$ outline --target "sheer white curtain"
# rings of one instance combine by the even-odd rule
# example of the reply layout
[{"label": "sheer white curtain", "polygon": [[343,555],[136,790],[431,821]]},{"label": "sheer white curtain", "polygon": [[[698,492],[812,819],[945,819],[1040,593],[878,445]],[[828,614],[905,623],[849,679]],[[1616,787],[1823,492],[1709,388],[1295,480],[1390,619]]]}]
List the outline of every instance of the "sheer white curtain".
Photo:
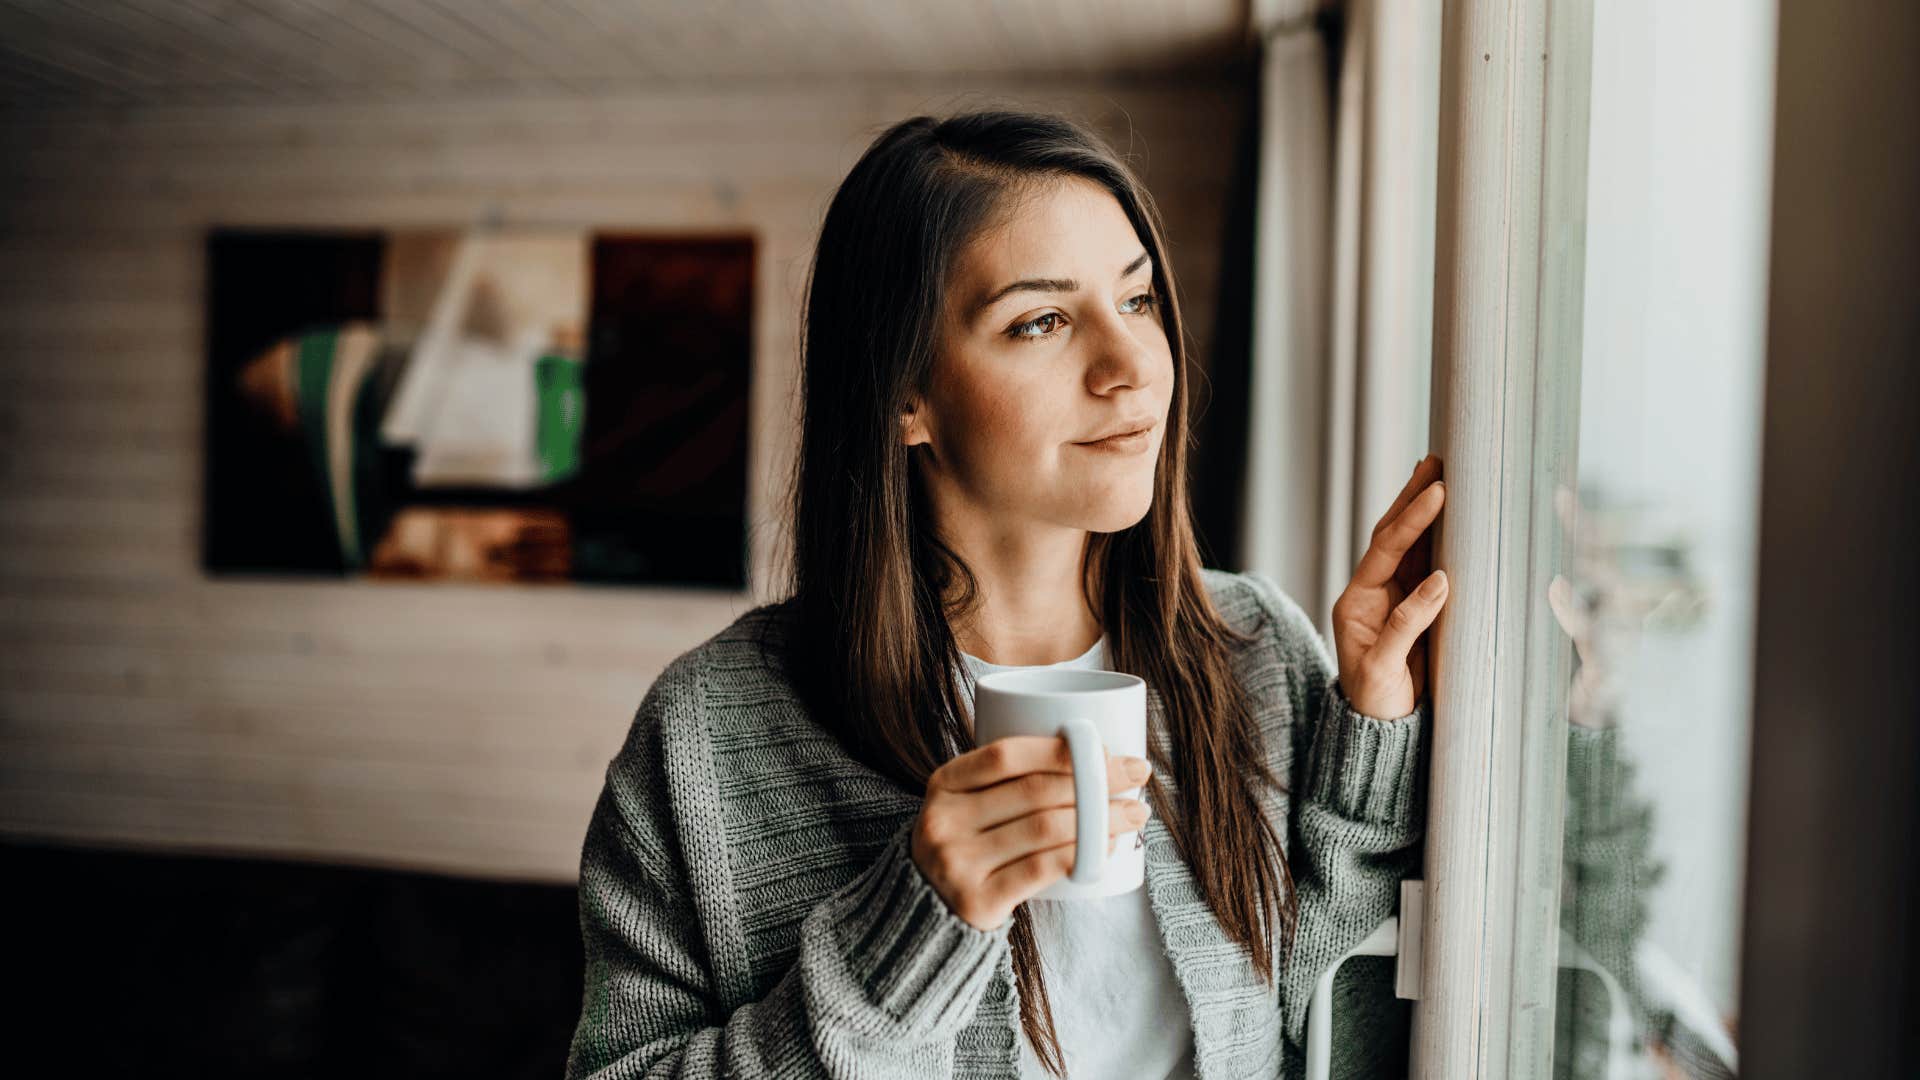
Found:
[{"label": "sheer white curtain", "polygon": [[1264,0],[1254,10],[1263,45],[1261,142],[1256,210],[1254,335],[1250,382],[1247,478],[1239,544],[1244,568],[1269,573],[1329,632],[1330,606],[1347,581],[1372,528],[1427,447],[1431,327],[1440,6],[1420,0],[1355,0],[1344,7],[1343,29],[1331,46],[1312,0]]}]

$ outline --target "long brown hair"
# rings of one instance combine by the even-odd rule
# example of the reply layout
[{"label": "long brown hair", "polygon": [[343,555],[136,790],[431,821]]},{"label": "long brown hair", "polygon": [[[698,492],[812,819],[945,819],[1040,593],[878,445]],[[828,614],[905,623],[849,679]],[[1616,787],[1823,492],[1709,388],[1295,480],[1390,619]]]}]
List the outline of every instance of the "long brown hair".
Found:
[{"label": "long brown hair", "polygon": [[[951,628],[977,605],[977,580],[955,551],[935,535],[922,481],[900,436],[899,417],[932,372],[949,272],[957,252],[1004,213],[1010,197],[1052,178],[1081,177],[1099,184],[1117,199],[1150,256],[1174,363],[1174,390],[1149,513],[1131,528],[1090,537],[1082,585],[1107,634],[1112,667],[1139,675],[1161,694],[1174,760],[1155,760],[1149,796],[1223,929],[1246,948],[1260,976],[1272,982],[1274,935],[1289,944],[1296,913],[1291,879],[1274,827],[1259,810],[1255,784],[1279,785],[1265,765],[1258,729],[1228,661],[1233,642],[1244,640],[1214,610],[1205,587],[1188,504],[1188,352],[1157,210],[1148,192],[1102,138],[1065,116],[981,110],[941,120],[917,115],[877,136],[840,186],[827,211],[807,282],[802,343],[802,441],[792,481],[793,585],[797,622],[790,675],[812,711],[854,757],[918,795],[937,766],[974,745],[955,678],[963,662]],[[1026,1034],[1049,1071],[1065,1075],[1028,909],[1016,907],[1009,938]],[[1160,776],[1177,779],[1178,803],[1166,799]]]}]

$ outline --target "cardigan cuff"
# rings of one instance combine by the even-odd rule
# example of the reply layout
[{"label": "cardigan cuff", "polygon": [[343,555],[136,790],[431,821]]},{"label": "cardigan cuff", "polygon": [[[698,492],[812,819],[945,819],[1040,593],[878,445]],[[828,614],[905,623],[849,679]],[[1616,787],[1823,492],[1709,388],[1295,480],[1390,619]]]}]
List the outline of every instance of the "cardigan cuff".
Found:
[{"label": "cardigan cuff", "polygon": [[1399,718],[1379,719],[1356,712],[1334,676],[1323,691],[1322,715],[1308,751],[1306,797],[1332,808],[1339,816],[1356,821],[1384,824],[1405,821],[1420,806],[1418,786],[1425,771],[1418,759],[1424,745],[1429,705],[1424,695],[1411,713]]},{"label": "cardigan cuff", "polygon": [[834,897],[832,928],[843,949],[851,976],[862,987],[869,1002],[897,1026],[896,1036],[920,1040],[955,1033],[969,1022],[1008,945],[1011,918],[994,931],[983,931],[954,914],[911,859],[911,820],[894,834],[871,868]]},{"label": "cardigan cuff", "polygon": [[1566,804],[1569,821],[1568,832],[1590,837],[1615,830],[1632,811],[1624,797],[1627,785],[1620,756],[1618,730],[1612,726],[1595,729],[1569,723]]}]

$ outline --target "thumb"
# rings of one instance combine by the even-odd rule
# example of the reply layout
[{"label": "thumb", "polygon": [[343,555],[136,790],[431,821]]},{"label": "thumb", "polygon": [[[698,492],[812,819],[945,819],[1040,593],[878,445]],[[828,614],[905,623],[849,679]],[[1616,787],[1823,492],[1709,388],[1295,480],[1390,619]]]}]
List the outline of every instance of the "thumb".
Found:
[{"label": "thumb", "polygon": [[1435,570],[1389,614],[1384,628],[1373,647],[1372,663],[1382,669],[1405,664],[1408,654],[1421,633],[1430,627],[1440,612],[1450,591],[1450,583],[1444,571]]}]

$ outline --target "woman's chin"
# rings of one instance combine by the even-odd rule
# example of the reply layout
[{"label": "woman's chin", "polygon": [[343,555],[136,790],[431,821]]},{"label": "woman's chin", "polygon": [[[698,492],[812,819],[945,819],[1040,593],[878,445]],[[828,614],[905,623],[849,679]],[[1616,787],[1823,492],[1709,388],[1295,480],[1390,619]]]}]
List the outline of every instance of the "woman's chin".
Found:
[{"label": "woman's chin", "polygon": [[1114,491],[1110,497],[1095,500],[1085,506],[1081,526],[1091,532],[1102,533],[1118,532],[1131,527],[1143,520],[1151,509],[1153,493],[1150,483],[1142,490],[1136,491],[1129,487]]}]

